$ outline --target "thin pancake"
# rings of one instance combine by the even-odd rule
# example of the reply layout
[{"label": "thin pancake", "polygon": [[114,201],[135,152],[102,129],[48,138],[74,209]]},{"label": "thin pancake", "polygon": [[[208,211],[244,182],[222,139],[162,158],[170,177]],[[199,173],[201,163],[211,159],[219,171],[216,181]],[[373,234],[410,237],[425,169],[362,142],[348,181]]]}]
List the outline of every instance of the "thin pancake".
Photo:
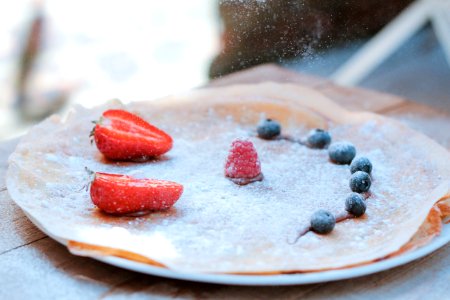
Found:
[{"label": "thin pancake", "polygon": [[[113,163],[105,161],[88,139],[91,123],[108,107],[121,107],[117,102],[90,110],[78,108],[65,120],[55,116],[36,126],[21,142],[10,158],[7,187],[14,200],[49,232],[60,240],[69,241],[73,251],[92,256],[101,254],[125,256],[130,253],[141,261],[146,257],[150,263],[181,271],[231,273],[284,273],[346,267],[366,263],[389,256],[407,244],[419,230],[437,201],[449,193],[450,164],[449,153],[432,140],[393,120],[369,113],[350,113],[315,91],[293,85],[268,83],[196,91],[189,94],[146,103],[134,103],[127,107],[174,137],[174,147],[166,156],[148,163]],[[345,198],[348,193],[349,167],[330,164],[326,150],[314,150],[286,141],[263,141],[254,136],[254,126],[263,115],[280,120],[285,134],[301,137],[312,127],[329,128],[334,140],[348,140],[355,144],[359,154],[369,157],[374,164],[373,181],[367,212],[362,218],[340,222],[331,234],[321,236],[310,232],[293,244],[300,229],[308,224],[310,215],[319,208],[338,213],[343,211]],[[137,218],[113,217],[102,214],[91,203],[88,193],[82,189],[88,179],[84,167],[95,171],[117,173],[176,181],[184,184],[185,192],[172,210]],[[223,166],[230,142],[237,137],[246,137],[253,141],[259,153],[265,180],[241,188],[223,177]]]}]

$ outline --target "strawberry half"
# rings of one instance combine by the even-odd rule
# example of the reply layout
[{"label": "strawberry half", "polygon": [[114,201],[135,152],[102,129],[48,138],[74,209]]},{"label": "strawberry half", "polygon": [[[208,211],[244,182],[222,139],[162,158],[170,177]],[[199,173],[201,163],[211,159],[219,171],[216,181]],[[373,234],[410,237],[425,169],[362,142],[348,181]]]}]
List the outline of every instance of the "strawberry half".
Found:
[{"label": "strawberry half", "polygon": [[103,114],[100,120],[96,125],[91,133],[98,149],[107,158],[113,160],[134,160],[143,161],[153,157],[161,155],[167,152],[172,148],[173,140],[168,134],[147,122],[138,116],[123,110],[106,110]]},{"label": "strawberry half", "polygon": [[163,180],[145,179],[139,179],[124,175],[101,173],[95,173],[94,178],[90,186],[90,195],[93,203],[104,212],[117,215],[134,214],[140,215],[152,211],[165,210],[171,207],[180,197],[183,191],[183,186],[177,183]]}]

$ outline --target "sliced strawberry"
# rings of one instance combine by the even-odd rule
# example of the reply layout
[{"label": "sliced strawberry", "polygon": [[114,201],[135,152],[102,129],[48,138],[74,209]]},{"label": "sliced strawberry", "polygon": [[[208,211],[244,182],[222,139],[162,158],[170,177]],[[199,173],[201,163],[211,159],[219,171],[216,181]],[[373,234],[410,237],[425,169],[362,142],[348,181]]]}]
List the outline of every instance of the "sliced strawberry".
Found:
[{"label": "sliced strawberry", "polygon": [[172,139],[168,134],[147,122],[138,116],[123,110],[106,110],[103,114],[100,122],[97,123],[92,132],[93,137],[98,149],[108,158],[114,160],[146,160],[150,158],[164,154],[171,149],[173,143]]},{"label": "sliced strawberry", "polygon": [[141,213],[169,209],[179,199],[183,191],[183,186],[177,183],[163,180],[147,179],[139,179],[124,175],[101,173],[96,173],[90,187],[90,195],[93,202],[100,209],[107,213],[119,215]]}]

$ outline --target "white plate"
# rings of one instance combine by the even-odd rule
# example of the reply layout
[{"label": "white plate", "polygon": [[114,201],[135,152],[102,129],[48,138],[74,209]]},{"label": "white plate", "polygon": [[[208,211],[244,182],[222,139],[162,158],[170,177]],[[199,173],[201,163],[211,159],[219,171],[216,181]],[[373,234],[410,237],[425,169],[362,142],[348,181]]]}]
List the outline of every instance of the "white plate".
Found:
[{"label": "white plate", "polygon": [[[444,224],[440,235],[436,237],[427,245],[393,258],[388,259],[362,266],[338,270],[306,273],[279,275],[234,275],[203,273],[184,273],[162,268],[156,267],[150,265],[111,256],[92,256],[90,257],[108,264],[134,271],[168,278],[209,283],[240,285],[292,285],[307,284],[325,282],[352,278],[375,273],[399,266],[423,257],[435,251],[450,242],[450,224]],[[65,246],[67,242],[47,232],[29,213],[25,212],[28,217],[38,228],[51,237]]]}]

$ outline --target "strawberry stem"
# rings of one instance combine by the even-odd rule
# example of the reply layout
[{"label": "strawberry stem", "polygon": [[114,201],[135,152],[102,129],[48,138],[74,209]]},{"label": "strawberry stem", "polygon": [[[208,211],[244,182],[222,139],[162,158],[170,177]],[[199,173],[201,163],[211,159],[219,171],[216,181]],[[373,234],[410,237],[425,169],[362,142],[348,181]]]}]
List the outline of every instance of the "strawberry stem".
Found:
[{"label": "strawberry stem", "polygon": [[85,190],[86,192],[88,191],[91,184],[95,179],[95,175],[96,173],[87,167],[85,165],[85,171],[88,173],[89,179],[88,183],[82,186],[82,187],[79,191]]},{"label": "strawberry stem", "polygon": [[93,143],[94,138],[93,138],[95,134],[95,125],[90,132],[89,136],[91,144]]},{"label": "strawberry stem", "polygon": [[85,170],[88,174],[90,176],[94,175],[95,178],[95,172],[90,169],[89,168],[85,166]]},{"label": "strawberry stem", "polygon": [[103,116],[101,116],[98,121],[96,120],[91,121],[91,123],[93,123],[95,125],[90,132],[89,136],[91,144],[93,144],[95,132],[96,125],[101,125],[103,121]]}]

